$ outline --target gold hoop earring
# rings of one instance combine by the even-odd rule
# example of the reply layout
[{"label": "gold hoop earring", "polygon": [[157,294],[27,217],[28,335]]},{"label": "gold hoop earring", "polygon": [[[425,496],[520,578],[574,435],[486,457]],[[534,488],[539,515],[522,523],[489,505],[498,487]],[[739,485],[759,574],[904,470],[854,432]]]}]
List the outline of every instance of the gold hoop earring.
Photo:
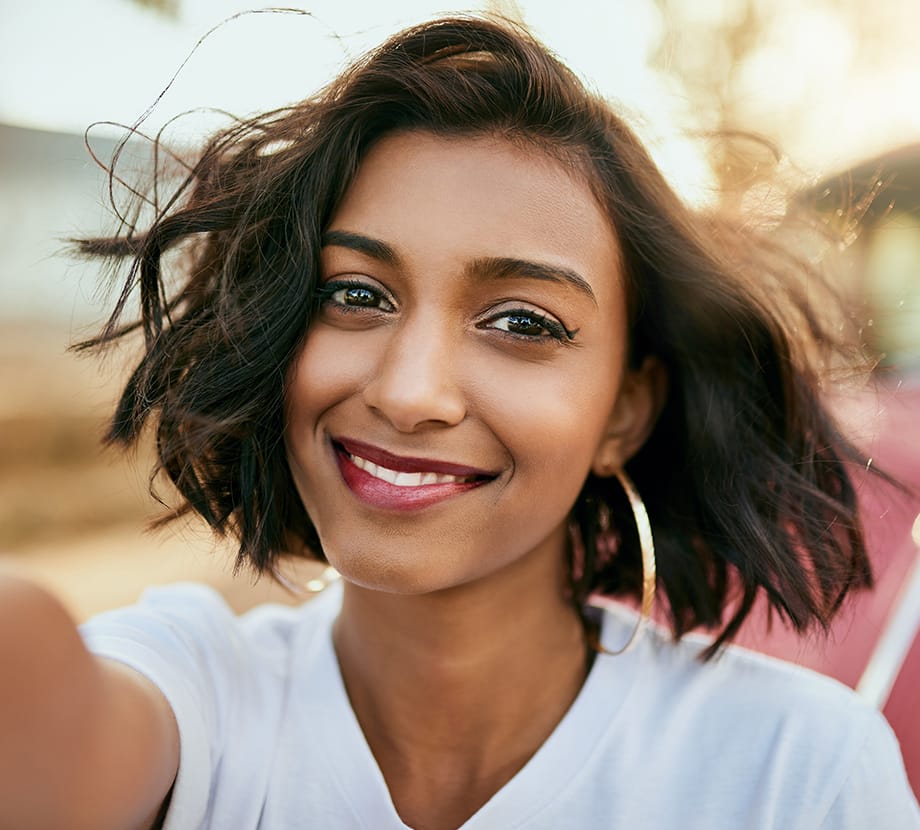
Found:
[{"label": "gold hoop earring", "polygon": [[656,561],[653,537],[646,507],[633,483],[623,469],[616,469],[613,473],[619,482],[627,497],[632,511],[639,538],[642,566],[642,594],[639,618],[627,641],[621,648],[613,650],[606,648],[597,640],[598,650],[602,653],[613,656],[625,653],[634,643],[650,617],[655,598],[656,586]]}]

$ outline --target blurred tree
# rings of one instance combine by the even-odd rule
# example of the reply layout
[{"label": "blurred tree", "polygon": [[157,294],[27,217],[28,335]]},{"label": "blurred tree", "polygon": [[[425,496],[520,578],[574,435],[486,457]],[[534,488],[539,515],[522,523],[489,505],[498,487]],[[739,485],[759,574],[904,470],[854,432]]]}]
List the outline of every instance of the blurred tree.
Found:
[{"label": "blurred tree", "polygon": [[729,193],[757,184],[762,174],[772,173],[773,154],[754,142],[729,139],[745,131],[760,134],[791,152],[794,160],[812,167],[845,166],[905,141],[917,124],[914,88],[920,76],[915,41],[919,12],[915,0],[875,0],[871,5],[861,0],[656,0],[667,28],[655,64],[679,78],[696,110],[709,116],[701,127],[727,139],[713,144],[711,164]]},{"label": "blurred tree", "polygon": [[[764,199],[774,200],[781,213],[784,194],[768,188],[776,182],[781,155],[752,136],[760,135],[789,153],[792,169],[828,176],[795,198],[799,204],[817,209],[830,235],[804,235],[797,241],[811,259],[822,259],[852,299],[866,325],[862,335],[873,353],[902,368],[920,366],[920,291],[916,290],[920,247],[920,226],[916,220],[920,186],[920,142],[920,123],[915,102],[920,76],[920,61],[914,42],[919,17],[915,0],[743,0],[657,0],[666,28],[655,63],[678,78],[695,110],[709,117],[702,127],[714,137],[707,145],[725,206],[753,206],[755,216],[763,215]],[[788,184],[798,187],[803,177],[799,171]],[[786,231],[799,227],[792,221],[783,225]]]},{"label": "blurred tree", "polygon": [[753,0],[658,0],[667,27],[655,63],[679,77],[688,97],[703,120],[702,130],[713,137],[707,144],[710,165],[718,180],[723,199],[741,198],[741,194],[759,181],[774,174],[777,158],[768,145],[753,138],[756,128],[739,108],[737,97],[737,79],[743,66],[763,43],[776,7]]},{"label": "blurred tree", "polygon": [[140,6],[152,9],[172,18],[177,18],[179,11],[179,0],[130,0]]}]

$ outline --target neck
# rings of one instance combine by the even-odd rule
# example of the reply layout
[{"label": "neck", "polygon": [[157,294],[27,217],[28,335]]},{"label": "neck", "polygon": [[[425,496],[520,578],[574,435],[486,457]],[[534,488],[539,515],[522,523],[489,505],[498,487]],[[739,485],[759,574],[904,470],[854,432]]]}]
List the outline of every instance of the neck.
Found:
[{"label": "neck", "polygon": [[415,828],[458,827],[519,771],[555,728],[577,695],[586,674],[586,647],[579,617],[563,594],[562,556],[517,565],[475,583],[429,594],[412,596],[386,594],[346,583],[343,607],[334,631],[334,643],[351,704],[403,820]]}]

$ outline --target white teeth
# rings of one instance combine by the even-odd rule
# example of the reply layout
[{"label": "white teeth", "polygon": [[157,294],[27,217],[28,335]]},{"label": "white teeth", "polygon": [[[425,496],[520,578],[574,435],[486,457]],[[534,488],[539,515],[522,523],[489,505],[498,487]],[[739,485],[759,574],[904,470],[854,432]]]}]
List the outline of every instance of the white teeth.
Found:
[{"label": "white teeth", "polygon": [[418,472],[412,473],[395,471],[372,462],[357,455],[349,454],[350,460],[358,467],[374,477],[400,487],[417,487],[426,485],[448,483],[464,483],[471,480],[470,477],[462,477],[432,472]]}]

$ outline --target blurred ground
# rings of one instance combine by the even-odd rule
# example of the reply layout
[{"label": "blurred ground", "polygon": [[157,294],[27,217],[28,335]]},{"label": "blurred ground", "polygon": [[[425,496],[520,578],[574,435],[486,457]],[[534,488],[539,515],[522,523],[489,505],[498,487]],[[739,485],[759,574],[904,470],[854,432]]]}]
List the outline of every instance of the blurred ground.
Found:
[{"label": "blurred ground", "polygon": [[[99,440],[122,373],[115,358],[105,362],[66,353],[67,343],[81,335],[62,325],[8,324],[0,325],[0,565],[11,565],[53,589],[81,620],[104,609],[133,602],[147,585],[190,579],[216,586],[238,611],[264,600],[289,601],[290,593],[266,577],[254,583],[251,574],[232,575],[233,548],[216,542],[205,528],[193,523],[147,534],[145,527],[158,508],[147,492],[146,480],[151,461],[148,447],[131,457],[102,447]],[[306,565],[291,570],[291,579],[301,585],[318,574],[318,566]]]}]

